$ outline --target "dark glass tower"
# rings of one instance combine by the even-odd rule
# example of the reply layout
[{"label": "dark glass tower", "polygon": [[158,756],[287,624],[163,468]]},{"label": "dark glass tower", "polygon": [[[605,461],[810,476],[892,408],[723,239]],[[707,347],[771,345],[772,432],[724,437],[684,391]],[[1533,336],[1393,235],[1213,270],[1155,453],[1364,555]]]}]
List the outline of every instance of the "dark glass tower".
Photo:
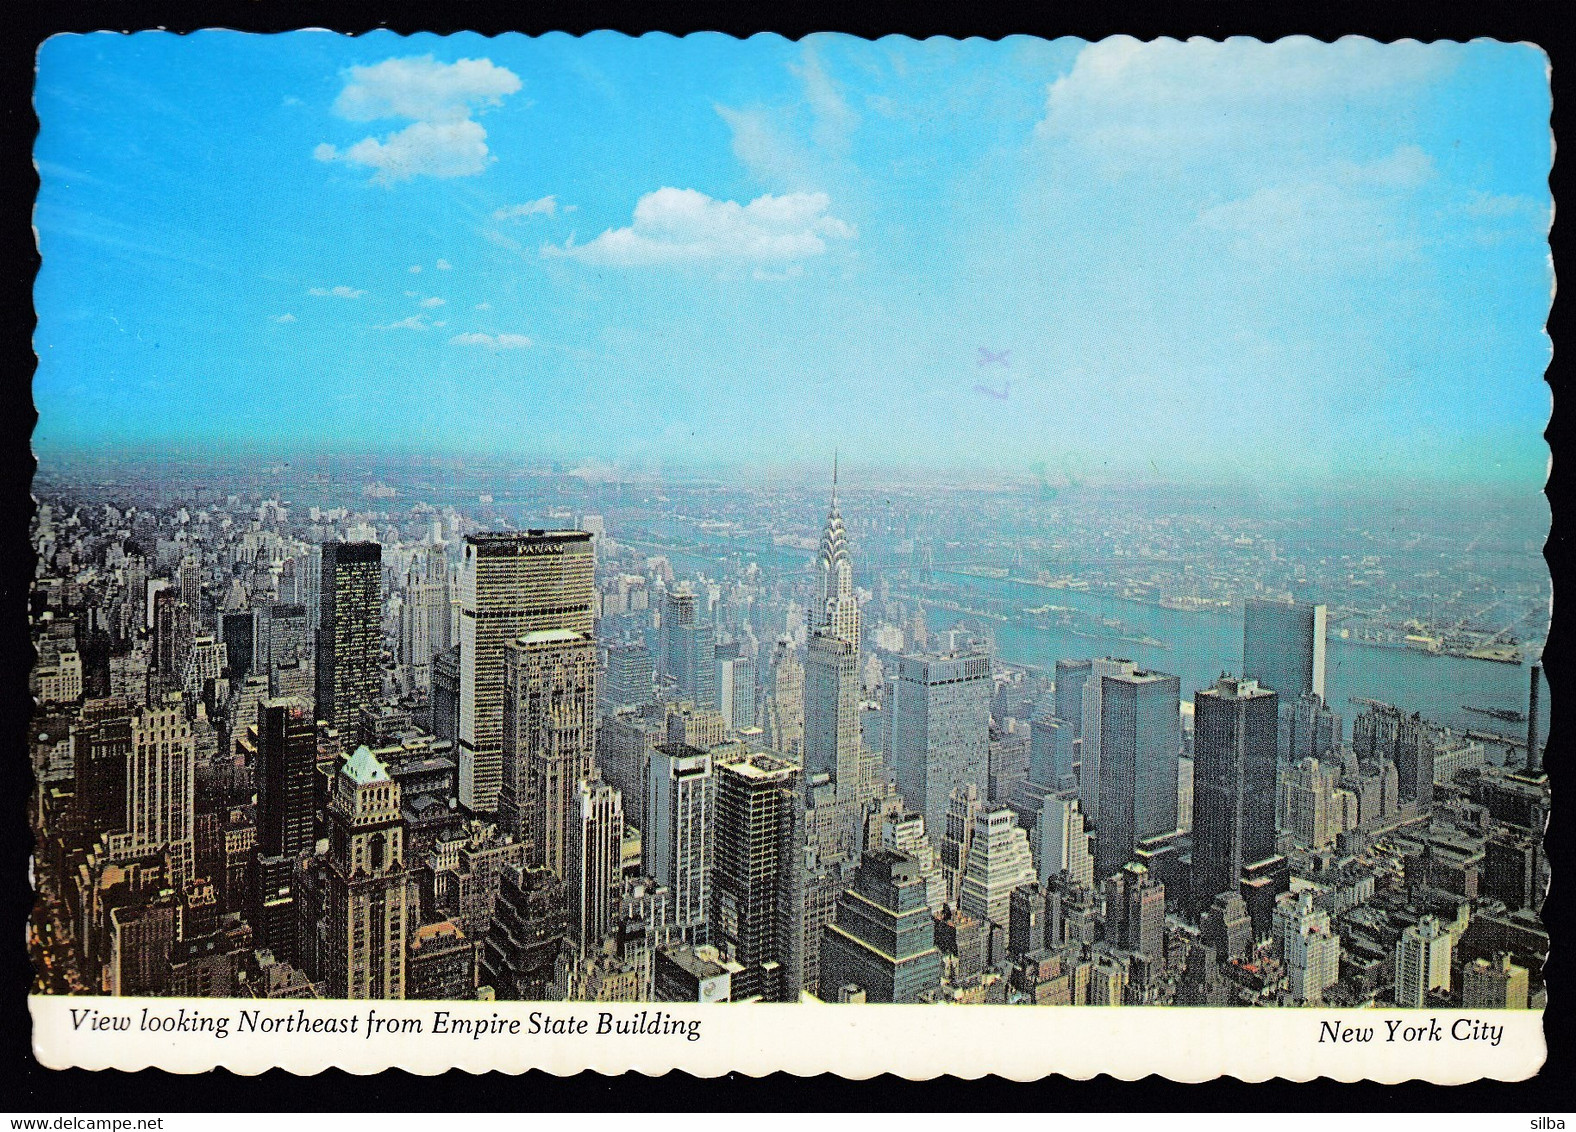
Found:
[{"label": "dark glass tower", "polygon": [[372,704],[380,693],[381,613],[382,588],[381,545],[372,542],[350,543],[330,542],[322,547],[321,608],[317,638],[316,705],[318,715],[345,732],[357,724],[361,707]]},{"label": "dark glass tower", "polygon": [[1275,851],[1276,760],[1279,696],[1251,680],[1222,677],[1213,687],[1195,694],[1194,753],[1193,899],[1199,906],[1208,906],[1218,894],[1237,892],[1245,867],[1272,857]]},{"label": "dark glass tower", "polygon": [[715,830],[711,917],[711,943],[744,968],[732,977],[734,1001],[755,997],[774,1002],[782,995],[782,967],[786,960],[792,839],[799,768],[771,755],[753,754],[724,759],[715,764]]},{"label": "dark glass tower", "polygon": [[1137,670],[1130,674],[1096,677],[1102,681],[1100,710],[1099,809],[1095,840],[1097,878],[1107,877],[1130,861],[1139,842],[1177,830],[1177,775],[1181,744],[1179,701],[1181,680],[1177,676]]},{"label": "dark glass tower", "polygon": [[841,988],[855,985],[864,991],[868,1003],[915,1003],[941,983],[941,957],[934,940],[934,920],[926,903],[925,882],[918,862],[902,853],[882,850],[865,854],[854,874],[853,886],[839,895],[835,922],[827,926],[821,939],[820,988],[822,998],[830,1002]]},{"label": "dark glass tower", "polygon": [[296,885],[297,858],[315,845],[316,723],[308,704],[294,699],[272,699],[260,704],[256,729],[257,822],[256,875],[252,890],[254,903],[252,921],[260,946],[270,949],[282,961],[295,962],[298,955]]},{"label": "dark glass tower", "polygon": [[1310,693],[1324,694],[1326,607],[1302,602],[1281,602],[1250,598],[1244,603],[1243,677],[1278,693],[1284,703],[1294,703],[1300,696]]}]

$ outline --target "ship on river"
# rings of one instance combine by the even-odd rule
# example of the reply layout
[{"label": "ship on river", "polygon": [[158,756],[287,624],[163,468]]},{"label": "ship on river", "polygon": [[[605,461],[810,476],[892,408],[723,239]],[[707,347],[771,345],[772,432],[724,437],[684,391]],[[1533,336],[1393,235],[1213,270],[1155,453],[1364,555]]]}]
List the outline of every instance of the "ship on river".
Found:
[{"label": "ship on river", "polygon": [[1147,635],[1114,617],[1104,616],[1074,607],[1047,604],[1040,606],[1023,608],[1023,612],[1033,627],[1042,630],[1058,630],[1078,636],[1104,639],[1113,636],[1122,642],[1160,649],[1171,649],[1170,644]]},{"label": "ship on river", "polygon": [[1527,713],[1515,709],[1493,708],[1487,708],[1463,704],[1462,710],[1472,713],[1487,716],[1503,722],[1522,723],[1527,721]]}]

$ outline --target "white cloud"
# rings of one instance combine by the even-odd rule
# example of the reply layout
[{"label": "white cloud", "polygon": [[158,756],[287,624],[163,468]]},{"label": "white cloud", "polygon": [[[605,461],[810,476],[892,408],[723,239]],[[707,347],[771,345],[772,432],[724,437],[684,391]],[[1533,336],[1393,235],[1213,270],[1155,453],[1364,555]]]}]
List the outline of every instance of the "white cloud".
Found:
[{"label": "white cloud", "polygon": [[338,285],[331,288],[315,287],[309,288],[308,294],[317,297],[334,297],[348,299],[356,299],[366,294],[366,290],[353,288],[343,285]]},{"label": "white cloud", "polygon": [[492,305],[487,302],[482,302],[475,304],[474,309],[480,311],[489,311],[492,309]]},{"label": "white cloud", "polygon": [[430,55],[416,58],[392,58],[371,66],[354,66],[348,69],[349,80],[336,101],[334,109],[339,116],[355,121],[369,121],[386,118],[403,118],[427,121],[457,120],[468,117],[474,108],[500,105],[503,97],[520,91],[522,83],[514,73],[485,59],[463,59],[451,64],[436,62]]},{"label": "white cloud", "polygon": [[799,84],[798,98],[774,106],[758,105],[737,108],[714,104],[714,109],[729,127],[734,155],[760,182],[777,189],[806,190],[858,174],[849,162],[850,142],[860,123],[860,115],[851,108],[815,46],[805,43],[798,62],[788,62],[787,69]]},{"label": "white cloud", "polygon": [[805,92],[805,99],[811,109],[814,118],[813,137],[818,146],[834,152],[845,152],[852,133],[858,128],[860,121],[858,114],[851,109],[826,71],[817,52],[806,44],[802,64],[788,64],[788,69],[802,82]]},{"label": "white cloud", "polygon": [[454,345],[495,349],[519,349],[528,348],[533,345],[533,340],[524,335],[508,333],[492,334],[471,332],[455,335],[449,339],[449,344]]},{"label": "white cloud", "polygon": [[440,258],[436,262],[435,266],[438,270],[447,271],[452,269],[452,265],[444,259]]},{"label": "white cloud", "polygon": [[336,114],[351,121],[407,118],[411,124],[384,137],[367,137],[342,150],[327,142],[317,146],[313,156],[324,162],[342,161],[374,170],[373,182],[387,185],[421,176],[448,178],[480,174],[492,160],[486,142],[486,131],[471,116],[476,111],[501,104],[502,98],[520,90],[519,76],[484,59],[444,64],[429,57],[390,59],[375,65],[349,68],[347,83],[333,106]]},{"label": "white cloud", "polygon": [[732,201],[719,201],[699,192],[665,187],[640,198],[630,227],[608,230],[586,244],[547,245],[542,254],[573,258],[589,263],[617,266],[659,265],[713,261],[765,264],[784,264],[824,254],[828,240],[850,240],[857,235],[852,226],[829,213],[830,201],[826,193],[792,193],[781,196],[763,195],[744,206]]},{"label": "white cloud", "polygon": [[418,314],[386,324],[377,325],[375,329],[384,330],[407,329],[421,331],[429,329],[431,325],[442,325],[440,324],[431,324],[425,315]]},{"label": "white cloud", "polygon": [[1402,263],[1416,256],[1418,249],[1415,235],[1400,224],[1395,210],[1383,200],[1350,185],[1313,183],[1264,187],[1247,196],[1207,208],[1198,215],[1197,225],[1205,232],[1225,237],[1233,254],[1267,267],[1346,271],[1361,265]]},{"label": "white cloud", "polygon": [[389,184],[422,176],[445,178],[476,175],[483,172],[490,160],[485,131],[479,123],[468,119],[435,123],[416,122],[382,140],[372,137],[365,138],[342,152],[324,142],[314,153],[318,160],[328,162],[339,160],[375,169],[374,182]]},{"label": "white cloud", "polygon": [[[552,217],[559,209],[554,195],[549,195],[540,199],[495,210],[492,215],[494,220],[502,222],[524,220],[536,216]],[[574,206],[567,206],[564,211],[571,211]]]},{"label": "white cloud", "polygon": [[759,180],[777,186],[798,187],[816,182],[817,155],[776,121],[776,116],[761,108],[735,109],[718,104],[713,107],[731,130],[733,155]]},{"label": "white cloud", "polygon": [[423,271],[422,265],[416,264],[418,265],[413,265],[409,268],[409,272],[413,274],[419,274]]},{"label": "white cloud", "polygon": [[295,315],[291,313],[286,313],[275,317],[271,321],[284,324],[294,323],[298,320]]},{"label": "white cloud", "polygon": [[425,308],[434,308],[442,306],[446,304],[446,299],[434,296],[423,299],[419,305]]},{"label": "white cloud", "polygon": [[1071,70],[1048,87],[1045,114],[1034,133],[1041,142],[1071,144],[1104,169],[1152,169],[1157,162],[1211,166],[1227,160],[1256,168],[1313,159],[1337,136],[1341,116],[1399,100],[1391,109],[1399,114],[1421,85],[1454,66],[1462,45],[1402,41],[1387,45],[1351,36],[1330,44],[1306,37],[1292,37],[1268,43],[1249,38],[1139,41],[1130,37],[1112,37],[1082,48]]}]

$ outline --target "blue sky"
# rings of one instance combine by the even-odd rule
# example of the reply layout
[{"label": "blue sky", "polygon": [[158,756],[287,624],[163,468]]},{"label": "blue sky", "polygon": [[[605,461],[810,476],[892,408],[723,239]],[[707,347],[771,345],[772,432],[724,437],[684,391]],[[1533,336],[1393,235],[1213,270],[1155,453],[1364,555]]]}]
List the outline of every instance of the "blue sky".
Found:
[{"label": "blue sky", "polygon": [[841,37],[477,37],[200,34],[57,36],[39,51],[37,405],[39,450],[110,446],[472,450],[644,464],[821,462],[835,445],[857,462],[1152,477],[1427,478],[1540,485],[1546,468],[1549,98],[1544,55],[1528,45],[1280,41],[865,41]]}]

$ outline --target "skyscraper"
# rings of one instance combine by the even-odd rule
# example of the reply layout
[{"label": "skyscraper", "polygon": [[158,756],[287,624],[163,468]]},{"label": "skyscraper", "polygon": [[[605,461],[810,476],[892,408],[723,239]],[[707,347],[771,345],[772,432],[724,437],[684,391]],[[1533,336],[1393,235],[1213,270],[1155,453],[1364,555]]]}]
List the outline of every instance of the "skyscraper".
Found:
[{"label": "skyscraper", "polygon": [[1526,1009],[1528,1005],[1528,991],[1529,973],[1527,968],[1514,963],[1509,953],[1498,953],[1492,961],[1482,957],[1462,966],[1461,1005],[1466,1009]]},{"label": "skyscraper", "polygon": [[900,853],[885,849],[865,854],[854,873],[853,885],[839,895],[834,921],[825,928],[820,940],[820,998],[832,1002],[834,993],[852,985],[862,989],[868,1003],[914,1003],[941,984],[941,956],[934,939],[934,919],[926,902],[926,884],[918,862]]},{"label": "skyscraper", "polygon": [[961,882],[958,903],[962,911],[1006,928],[1008,924],[1011,892],[1019,886],[1037,882],[1026,833],[1017,823],[1015,812],[1003,808],[979,813],[975,819],[975,825]]},{"label": "skyscraper", "polygon": [[948,797],[943,826],[939,829],[940,837],[939,855],[947,902],[956,905],[976,826],[976,819],[982,809],[981,792],[975,784],[969,783],[954,789]]},{"label": "skyscraper", "polygon": [[946,902],[946,889],[939,854],[926,834],[923,817],[919,813],[888,814],[881,826],[881,848],[901,853],[915,861],[925,885],[925,897],[927,905],[933,913],[939,913]]},{"label": "skyscraper", "polygon": [[1285,964],[1290,997],[1298,1004],[1320,1003],[1324,991],[1339,981],[1340,937],[1333,932],[1328,911],[1316,905],[1310,892],[1284,893],[1277,898],[1273,929]]},{"label": "skyscraper", "polygon": [[1057,775],[1063,777],[1073,774],[1081,753],[1084,688],[1094,666],[1091,660],[1062,659],[1056,662],[1054,679],[1053,716],[1060,724],[1055,733],[1054,764]]},{"label": "skyscraper", "polygon": [[570,902],[569,930],[581,954],[594,951],[613,927],[618,912],[621,887],[620,849],[625,826],[620,791],[600,780],[582,780],[575,784],[565,847],[565,885]]},{"label": "skyscraper", "polygon": [[314,630],[305,605],[276,603],[262,609],[259,619],[258,671],[265,673],[268,679],[269,694],[275,697],[303,695],[314,700],[316,696]]},{"label": "skyscraper", "polygon": [[459,743],[461,803],[474,811],[495,811],[503,785],[502,750],[505,646],[526,632],[559,629],[589,635],[593,631],[594,559],[590,534],[579,531],[492,532],[466,536],[460,587],[460,680]]},{"label": "skyscraper", "polygon": [[171,692],[158,703],[140,708],[131,715],[130,751],[126,763],[126,807],[124,843],[116,848],[128,856],[165,852],[169,858],[171,883],[177,891],[193,876],[195,816],[195,740],[180,693]]},{"label": "skyscraper", "polygon": [[802,759],[804,728],[804,669],[789,639],[783,638],[775,644],[771,666],[771,691],[765,720],[774,752],[796,762]]},{"label": "skyscraper", "polygon": [[830,988],[822,987],[820,974],[821,932],[834,918],[838,894],[846,884],[846,873],[856,848],[856,831],[850,819],[851,804],[840,796],[829,774],[805,772],[797,779],[790,846],[783,856],[784,881],[782,903],[782,1000],[794,1001],[802,991],[817,995]]},{"label": "skyscraper", "polygon": [[817,561],[816,602],[810,614],[809,628],[812,634],[819,632],[844,640],[853,645],[856,656],[860,645],[860,615],[853,580],[853,568],[845,526],[837,504],[837,472],[835,458],[831,502],[820,545]]},{"label": "skyscraper", "polygon": [[1094,862],[1077,797],[1070,791],[1063,794],[1046,796],[1035,824],[1036,858],[1038,879],[1043,883],[1056,876],[1064,876],[1068,881],[1085,889],[1092,889],[1094,882]]},{"label": "skyscraper", "polygon": [[252,608],[237,611],[225,612],[220,615],[220,638],[224,645],[229,677],[235,683],[239,683],[248,675],[262,667],[256,663],[258,628],[258,612]]},{"label": "skyscraper", "polygon": [[426,686],[430,680],[431,663],[434,656],[450,647],[451,601],[448,564],[441,551],[430,549],[419,555],[406,576],[400,622],[400,663],[410,669],[417,686]]},{"label": "skyscraper", "polygon": [[830,773],[840,798],[847,802],[856,802],[861,795],[860,770],[861,745],[859,711],[859,683],[857,646],[822,627],[809,636],[804,673],[804,766],[807,774]]},{"label": "skyscraper", "polygon": [[382,586],[381,546],[373,542],[344,543],[334,542],[323,544],[320,613],[316,650],[316,704],[318,716],[347,732],[357,726],[361,708],[372,704],[380,693]]},{"label": "skyscraper", "polygon": [[646,809],[646,828],[641,830],[643,859],[646,872],[669,889],[674,922],[686,944],[708,943],[713,854],[714,780],[711,755],[691,747],[660,745],[652,755],[648,781],[649,797]]},{"label": "skyscraper", "polygon": [[1179,700],[1180,680],[1175,675],[1135,670],[1130,673],[1097,676],[1100,685],[1098,774],[1099,817],[1095,826],[1095,875],[1104,877],[1128,862],[1140,842],[1177,830],[1177,766],[1181,748]]},{"label": "skyscraper", "polygon": [[727,722],[730,731],[738,732],[755,725],[755,671],[753,661],[748,657],[739,654],[739,644],[735,642],[727,647],[730,655],[724,656],[722,646],[717,647],[717,675],[716,684],[719,710]]},{"label": "skyscraper", "polygon": [[662,666],[661,674],[676,682],[678,698],[704,708],[716,708],[718,703],[716,689],[716,637],[714,624],[700,616],[696,595],[686,587],[665,594],[661,617]]},{"label": "skyscraper", "polygon": [[606,716],[626,707],[636,707],[653,702],[654,693],[652,657],[645,644],[640,642],[627,642],[611,645],[607,651],[606,680],[599,685],[599,711]]},{"label": "skyscraper", "polygon": [[1436,991],[1449,993],[1451,973],[1452,936],[1434,915],[1424,915],[1419,922],[1404,929],[1396,947],[1394,967],[1395,971],[1395,1005],[1402,1007],[1420,1008],[1425,1006],[1430,993]]},{"label": "skyscraper", "polygon": [[1165,960],[1165,887],[1143,864],[1129,862],[1104,881],[1107,939],[1119,947],[1142,954],[1160,963]]},{"label": "skyscraper", "polygon": [[933,836],[946,828],[947,804],[953,790],[973,785],[983,797],[989,784],[987,762],[990,698],[993,691],[989,656],[981,652],[947,656],[916,655],[899,657],[891,690],[884,751],[887,763],[895,775],[897,789],[911,809],[921,814]]},{"label": "skyscraper", "polygon": [[782,967],[786,954],[789,863],[794,827],[798,768],[772,755],[746,754],[726,757],[716,762],[715,857],[712,898],[712,944],[744,968],[733,975],[733,1000],[756,997],[775,1002],[782,994]]},{"label": "skyscraper", "polygon": [[504,828],[528,846],[527,861],[564,876],[566,839],[578,783],[592,775],[595,752],[595,711],[596,645],[588,634],[566,628],[526,631],[504,647],[501,745],[502,785],[497,808]]},{"label": "skyscraper", "polygon": [[109,831],[122,829],[128,818],[127,797],[127,768],[133,745],[133,708],[125,696],[85,701],[72,740],[76,819],[82,829]]},{"label": "skyscraper", "polygon": [[1079,715],[1080,757],[1079,786],[1081,807],[1088,823],[1098,826],[1100,801],[1101,708],[1105,677],[1131,675],[1139,671],[1136,662],[1119,658],[1100,658],[1090,662],[1090,669],[1079,684],[1080,690]]},{"label": "skyscraper", "polygon": [[299,856],[311,850],[315,843],[317,729],[313,711],[303,700],[274,698],[259,705],[255,727],[257,801],[256,814],[256,875],[253,882],[251,920],[258,946],[272,950],[277,960],[298,963],[296,881]]},{"label": "skyscraper", "polygon": [[1292,705],[1303,695],[1310,693],[1325,697],[1327,606],[1301,602],[1284,602],[1250,598],[1244,604],[1243,676],[1277,693],[1285,705]]},{"label": "skyscraper", "polygon": [[[329,811],[329,850],[324,887],[324,936],[326,944],[321,971],[330,997],[354,999],[404,998],[407,945],[417,910],[409,905],[399,787],[368,748],[362,745],[345,761],[336,775]],[[324,607],[331,601],[325,584]]]},{"label": "skyscraper", "polygon": [[1194,729],[1193,900],[1202,907],[1222,893],[1237,891],[1245,867],[1271,857],[1275,851],[1275,804],[1278,696],[1252,680],[1221,677],[1212,688],[1195,694]]},{"label": "skyscraper", "polygon": [[533,1001],[553,998],[555,967],[569,930],[566,890],[562,880],[550,870],[508,865],[502,873],[494,915],[480,953],[478,983],[492,988],[498,1000]]}]

